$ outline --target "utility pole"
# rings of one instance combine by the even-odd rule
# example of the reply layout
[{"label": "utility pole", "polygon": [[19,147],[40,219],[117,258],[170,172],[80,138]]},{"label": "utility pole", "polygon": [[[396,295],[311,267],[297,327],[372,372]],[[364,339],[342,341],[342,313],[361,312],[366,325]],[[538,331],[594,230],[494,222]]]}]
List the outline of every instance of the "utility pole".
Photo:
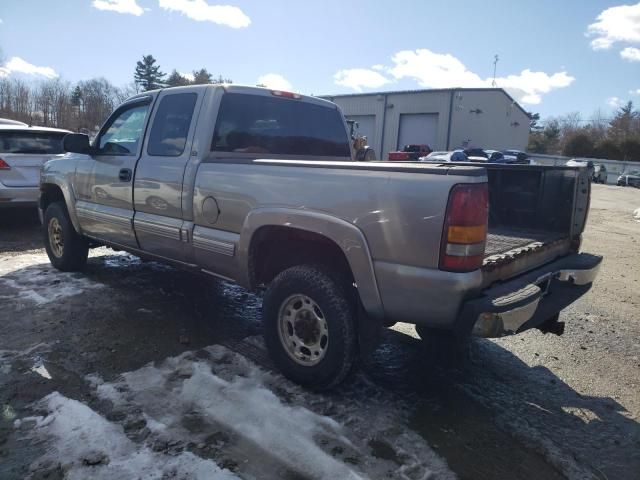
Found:
[{"label": "utility pole", "polygon": [[493,70],[493,74],[492,87],[496,87],[496,74],[497,64],[499,60],[499,58],[498,54],[496,54],[494,55],[494,59],[493,66],[494,66]]}]

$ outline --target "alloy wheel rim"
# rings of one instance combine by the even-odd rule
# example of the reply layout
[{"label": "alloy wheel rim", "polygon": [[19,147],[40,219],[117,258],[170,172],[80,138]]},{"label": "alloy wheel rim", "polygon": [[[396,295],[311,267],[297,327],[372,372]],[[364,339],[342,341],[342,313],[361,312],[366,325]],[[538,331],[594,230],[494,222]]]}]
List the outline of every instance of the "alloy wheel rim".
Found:
[{"label": "alloy wheel rim", "polygon": [[307,366],[313,366],[319,363],[325,356],[329,342],[329,335],[326,317],[318,305],[310,297],[300,294],[290,295],[282,304],[278,316],[278,331],[280,340],[290,358],[300,365]]},{"label": "alloy wheel rim", "polygon": [[62,228],[57,218],[54,217],[50,219],[48,226],[48,232],[49,242],[52,252],[56,258],[60,258],[63,254],[64,242]]}]

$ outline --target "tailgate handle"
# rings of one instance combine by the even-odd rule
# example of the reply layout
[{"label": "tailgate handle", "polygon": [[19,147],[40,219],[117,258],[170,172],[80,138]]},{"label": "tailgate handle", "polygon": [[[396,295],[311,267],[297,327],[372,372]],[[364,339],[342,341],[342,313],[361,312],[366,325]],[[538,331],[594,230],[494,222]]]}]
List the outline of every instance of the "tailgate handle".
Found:
[{"label": "tailgate handle", "polygon": [[132,173],[131,169],[124,168],[119,171],[119,180],[126,182],[130,182],[132,177]]}]

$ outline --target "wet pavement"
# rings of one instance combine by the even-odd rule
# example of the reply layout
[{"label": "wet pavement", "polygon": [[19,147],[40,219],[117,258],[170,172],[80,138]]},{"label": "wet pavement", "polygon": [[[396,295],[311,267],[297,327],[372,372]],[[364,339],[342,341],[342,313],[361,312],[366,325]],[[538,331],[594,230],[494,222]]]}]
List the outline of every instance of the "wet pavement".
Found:
[{"label": "wet pavement", "polygon": [[[25,213],[0,216],[0,397],[0,479],[71,477],[74,470],[52,459],[50,437],[34,435],[33,422],[15,420],[52,417],[51,404],[63,397],[89,407],[92,413],[121,428],[134,447],[175,459],[186,453],[210,460],[240,478],[322,478],[322,468],[305,460],[290,464],[242,429],[213,422],[214,412],[189,396],[195,406],[180,413],[179,420],[167,419],[168,413],[141,396],[146,390],[124,381],[155,365],[170,392],[183,387],[195,373],[169,369],[183,354],[193,365],[205,361],[216,376],[205,381],[224,380],[226,390],[241,378],[260,378],[252,388],[273,393],[278,408],[298,407],[336,422],[344,431],[339,439],[317,437],[318,456],[334,460],[364,478],[449,478],[478,479],[581,478],[636,479],[640,470],[640,317],[639,251],[640,225],[630,214],[640,203],[640,192],[594,185],[594,197],[583,249],[607,256],[599,280],[591,292],[561,315],[568,327],[562,338],[534,331],[497,341],[478,340],[473,343],[472,361],[462,372],[433,371],[411,326],[400,324],[385,333],[382,344],[338,391],[322,394],[305,392],[272,370],[260,337],[260,298],[228,283],[193,275],[106,249],[95,249],[84,274],[63,274],[52,269],[44,255],[36,216]],[[104,394],[103,384],[128,394],[125,407]],[[224,355],[207,349],[216,345],[229,351],[234,368],[222,368]],[[170,427],[161,436],[148,418],[161,419]],[[180,405],[177,395],[168,405]],[[200,415],[210,419],[206,422],[193,419]]]}]

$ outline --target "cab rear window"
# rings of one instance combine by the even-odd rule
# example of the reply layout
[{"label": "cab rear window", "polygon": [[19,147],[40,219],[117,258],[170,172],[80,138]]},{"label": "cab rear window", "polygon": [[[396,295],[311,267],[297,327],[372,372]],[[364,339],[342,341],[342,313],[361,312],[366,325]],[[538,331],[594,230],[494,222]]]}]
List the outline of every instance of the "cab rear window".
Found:
[{"label": "cab rear window", "polygon": [[212,142],[212,151],[278,155],[350,157],[350,150],[347,135],[340,112],[335,108],[318,105],[295,99],[290,99],[233,93],[226,93],[222,98]]},{"label": "cab rear window", "polygon": [[0,131],[0,153],[31,154],[59,154],[64,153],[62,145],[62,140],[66,133],[62,132],[51,133],[47,132]]}]

